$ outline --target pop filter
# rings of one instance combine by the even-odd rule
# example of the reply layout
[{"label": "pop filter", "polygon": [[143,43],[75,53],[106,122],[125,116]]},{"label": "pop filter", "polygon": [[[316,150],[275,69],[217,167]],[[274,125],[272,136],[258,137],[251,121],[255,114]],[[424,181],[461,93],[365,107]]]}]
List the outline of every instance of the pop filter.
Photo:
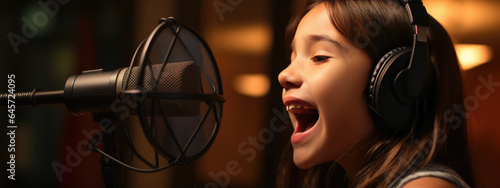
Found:
[{"label": "pop filter", "polygon": [[[193,29],[178,23],[174,18],[161,19],[159,24],[145,41],[139,47],[129,69],[132,73],[124,72],[123,89],[120,95],[141,94],[145,100],[138,100],[137,114],[144,132],[152,146],[161,154],[177,164],[187,164],[203,155],[211,145],[218,131],[221,119],[223,98],[221,81],[216,62],[207,44]],[[178,80],[164,82],[171,78]],[[172,70],[172,68],[181,70]]]}]

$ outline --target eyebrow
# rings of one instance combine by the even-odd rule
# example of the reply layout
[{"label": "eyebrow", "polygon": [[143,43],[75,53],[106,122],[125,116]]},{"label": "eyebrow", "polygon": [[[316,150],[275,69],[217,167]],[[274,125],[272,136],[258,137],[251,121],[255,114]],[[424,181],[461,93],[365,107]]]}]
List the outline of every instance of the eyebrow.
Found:
[{"label": "eyebrow", "polygon": [[[347,49],[343,46],[337,41],[326,35],[309,35],[305,37],[307,38],[305,39],[310,40],[315,42],[324,41],[329,42],[342,49],[343,51]],[[294,50],[295,48],[295,40],[293,40],[291,44],[291,49]]]}]

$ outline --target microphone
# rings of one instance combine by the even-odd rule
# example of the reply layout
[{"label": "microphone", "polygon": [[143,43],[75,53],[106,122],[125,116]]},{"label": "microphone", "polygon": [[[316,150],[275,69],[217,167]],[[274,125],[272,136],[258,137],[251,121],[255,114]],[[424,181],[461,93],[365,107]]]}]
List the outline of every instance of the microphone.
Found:
[{"label": "microphone", "polygon": [[[185,25],[178,23],[173,17],[160,19],[159,25],[152,32],[139,46],[135,52],[129,67],[108,71],[101,69],[85,71],[80,74],[69,76],[62,91],[43,91],[37,88],[31,92],[9,94],[9,93],[0,94],[0,106],[7,105],[8,101],[14,97],[16,105],[27,105],[38,106],[64,104],[69,111],[76,115],[93,114],[95,123],[105,119],[112,120],[112,125],[117,124],[115,131],[109,131],[107,125],[101,125],[105,130],[90,139],[87,148],[102,155],[102,174],[107,186],[115,183],[119,184],[116,177],[120,177],[120,168],[125,167],[134,171],[147,173],[159,171],[173,166],[186,165],[200,157],[208,150],[214,141],[219,129],[221,122],[223,103],[225,102],[220,75],[215,59],[208,45],[197,32]],[[153,163],[145,158],[137,150],[124,118],[129,115],[137,115],[144,134],[153,148],[155,159]],[[130,157],[121,159],[124,155],[117,151],[115,142],[118,137],[120,143],[127,144]],[[128,164],[135,157],[147,165],[148,169],[134,167]],[[160,155],[168,159],[168,164],[161,166],[158,159]],[[101,150],[98,145],[101,140],[103,144]]]},{"label": "microphone", "polygon": [[[139,67],[135,66],[131,68],[123,68],[112,71],[104,71],[100,69],[85,71],[83,73],[71,76],[67,79],[64,90],[56,91],[42,91],[36,88],[33,92],[18,93],[14,93],[16,105],[33,105],[31,106],[65,104],[68,110],[74,114],[79,115],[101,112],[130,113],[130,115],[137,115],[137,98],[144,102],[146,114],[150,114],[152,110],[152,99],[147,97],[148,93],[142,93],[142,96],[130,96],[124,93],[124,91],[138,89],[138,83]],[[144,69],[145,73],[142,86],[149,91],[154,91],[158,93],[181,94],[201,94],[201,78],[202,74],[201,70],[197,65],[190,61],[184,62],[177,62],[162,64],[156,64]],[[165,107],[163,113],[167,116],[191,116],[199,114],[200,110],[199,106],[200,100],[192,99],[169,99],[161,98],[159,101],[160,106]],[[0,94],[0,105],[7,105],[8,94]],[[123,108],[123,105],[127,105],[131,108]],[[158,109],[154,115],[159,115]]]}]

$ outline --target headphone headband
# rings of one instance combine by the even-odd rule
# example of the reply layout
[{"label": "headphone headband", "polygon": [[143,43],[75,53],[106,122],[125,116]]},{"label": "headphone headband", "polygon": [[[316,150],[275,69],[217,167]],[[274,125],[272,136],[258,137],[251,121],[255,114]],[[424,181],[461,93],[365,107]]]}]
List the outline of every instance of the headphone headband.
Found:
[{"label": "headphone headband", "polygon": [[427,48],[427,26],[429,25],[428,18],[428,14],[421,0],[401,0],[406,9],[409,17],[410,23],[413,26],[414,34],[411,58],[407,68],[401,72],[399,76],[408,77],[407,81],[406,88],[409,97],[414,98],[420,95],[423,88],[424,80],[425,67]]},{"label": "headphone headband", "polygon": [[415,25],[428,26],[429,22],[428,21],[427,12],[421,0],[402,0],[402,2],[406,9],[410,20],[411,25]]}]

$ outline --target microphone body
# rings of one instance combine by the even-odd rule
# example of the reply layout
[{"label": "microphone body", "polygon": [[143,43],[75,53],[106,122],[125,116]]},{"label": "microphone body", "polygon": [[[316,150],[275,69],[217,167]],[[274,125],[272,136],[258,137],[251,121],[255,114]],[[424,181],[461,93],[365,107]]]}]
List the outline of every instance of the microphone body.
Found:
[{"label": "microphone body", "polygon": [[66,82],[64,92],[64,98],[67,109],[72,113],[80,115],[95,112],[101,112],[110,111],[110,107],[113,101],[117,99],[118,91],[122,90],[117,88],[117,85],[124,77],[119,78],[120,72],[127,70],[129,68],[123,68],[112,71],[104,71],[101,69],[85,71],[81,74],[70,76]]},{"label": "microphone body", "polygon": [[[30,105],[35,106],[65,104],[68,110],[72,113],[77,115],[81,115],[98,112],[111,112],[121,102],[127,103],[129,106],[139,102],[143,102],[146,113],[150,114],[155,107],[155,115],[159,115],[160,109],[168,116],[189,116],[199,114],[199,109],[200,99],[169,99],[165,97],[157,97],[159,103],[153,104],[152,98],[147,96],[132,97],[125,95],[142,95],[138,93],[130,94],[121,93],[125,90],[132,90],[139,89],[139,67],[133,67],[129,72],[129,68],[122,68],[111,71],[106,71],[100,69],[85,71],[80,74],[70,76],[67,80],[64,89],[59,91],[42,91],[36,88],[33,92],[14,93],[14,99],[17,105]],[[202,90],[201,76],[202,74],[201,69],[191,61],[162,64],[156,64],[145,70],[142,81],[143,96],[149,93],[156,93],[186,95],[193,94],[201,94]],[[8,98],[9,94],[0,94],[0,105],[7,105]],[[134,108],[129,111],[131,115],[137,115],[137,109]],[[125,101],[121,101],[121,95]],[[143,101],[136,100],[138,98]]]}]

